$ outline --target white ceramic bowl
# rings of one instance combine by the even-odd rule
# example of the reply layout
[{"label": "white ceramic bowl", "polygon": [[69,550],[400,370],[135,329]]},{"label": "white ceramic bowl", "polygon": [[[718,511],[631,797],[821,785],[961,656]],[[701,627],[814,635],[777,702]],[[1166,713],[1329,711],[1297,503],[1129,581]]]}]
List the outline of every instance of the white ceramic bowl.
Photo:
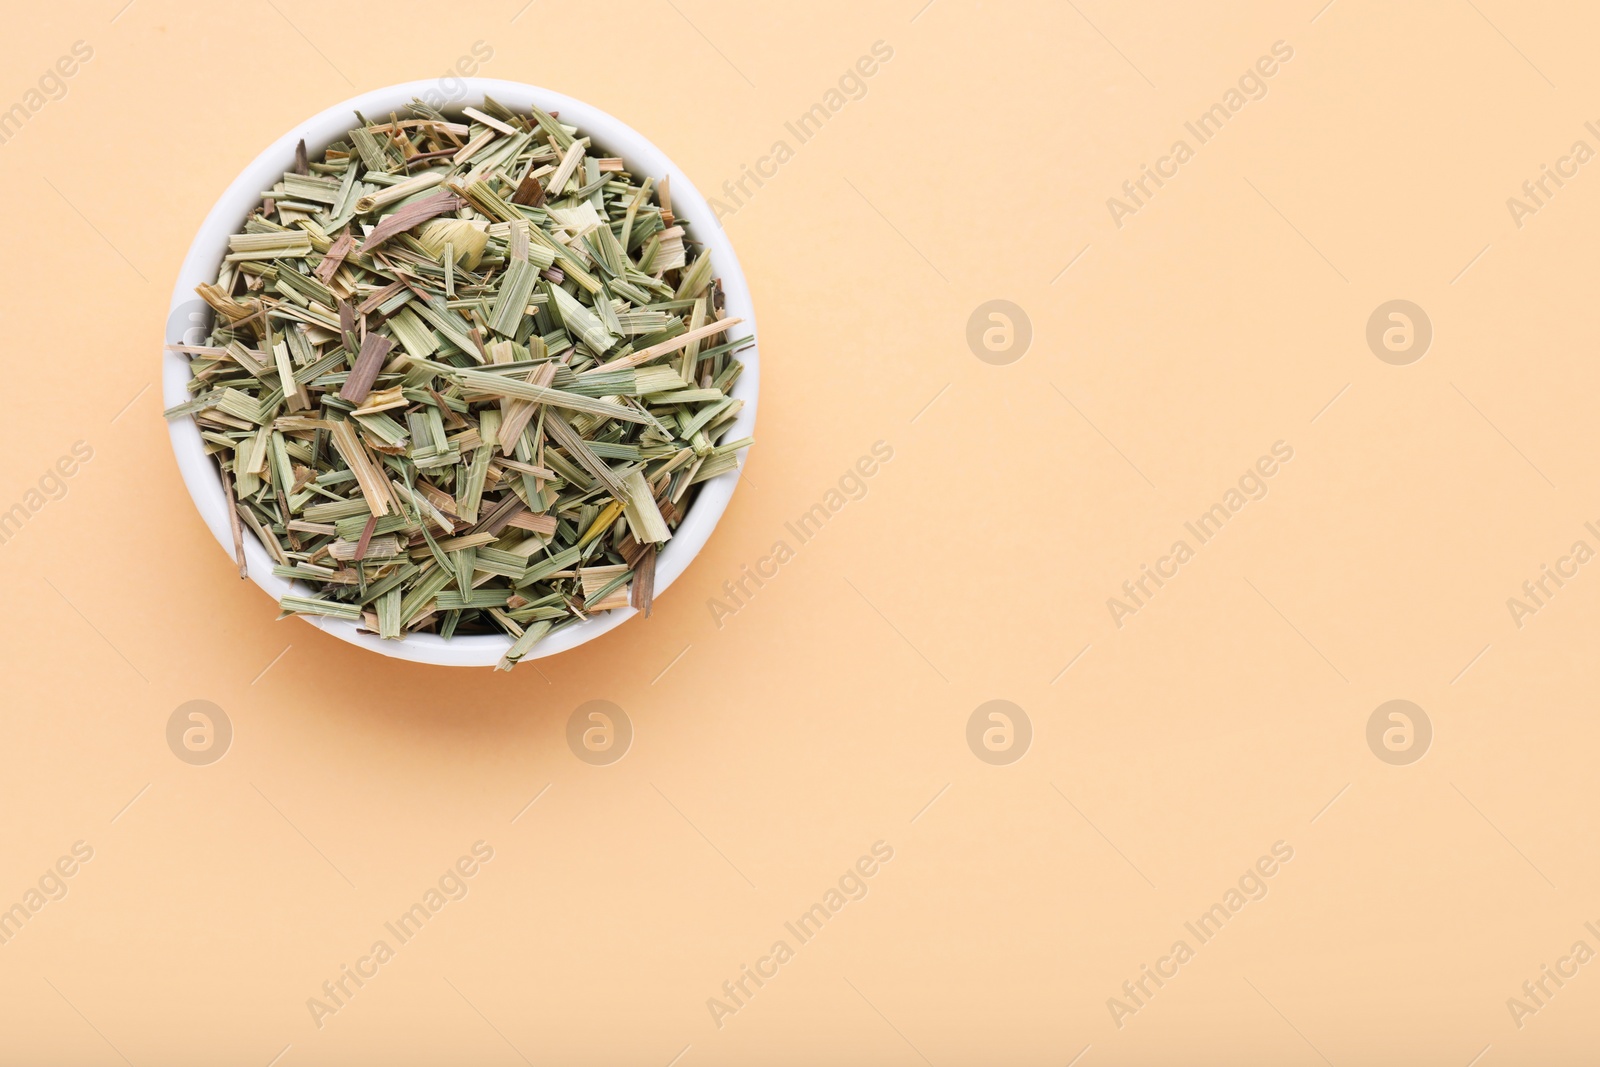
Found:
[{"label": "white ceramic bowl", "polygon": [[[297,142],[304,139],[313,158],[358,123],[354,111],[373,116],[401,110],[414,99],[440,95],[438,82],[419,81],[379,89],[345,101],[297,125],[256,157],[227,189],[205,219],[185,259],[175,285],[166,336],[167,344],[193,343],[196,284],[215,282],[228,240],[292,163]],[[747,284],[732,247],[704,197],[662,151],[636,131],[605,112],[562,94],[530,85],[495,79],[467,78],[466,88],[445,111],[477,104],[486,93],[513,110],[525,112],[531,104],[560,113],[561,121],[578,127],[608,154],[622,157],[631,173],[669,179],[674,216],[690,225],[689,236],[711,251],[716,274],[723,284],[727,314],[745,320],[729,333],[729,340],[754,336],[755,319]],[[512,641],[505,635],[465,635],[446,640],[433,634],[413,634],[394,642],[358,632],[356,622],[302,617],[304,621],[348,642],[394,658],[446,666],[494,666]],[[739,477],[736,470],[701,484],[695,500],[658,559],[655,588],[658,597],[683,573],[710,535],[729,502]],[[198,428],[191,418],[171,422],[170,438],[183,479],[205,523],[230,557],[232,540],[224,491],[216,463],[206,455]],[[569,650],[619,626],[636,612],[622,607],[570,626],[534,646],[527,658],[539,658]],[[726,435],[729,441],[754,434],[760,363],[753,347],[740,355],[747,367],[732,394],[746,403]],[[304,584],[273,576],[271,558],[247,529],[244,546],[250,577],[275,600],[288,593],[308,594]],[[180,354],[163,351],[163,398],[169,408],[188,399],[189,360]],[[257,602],[250,610],[273,611],[267,602]]]}]

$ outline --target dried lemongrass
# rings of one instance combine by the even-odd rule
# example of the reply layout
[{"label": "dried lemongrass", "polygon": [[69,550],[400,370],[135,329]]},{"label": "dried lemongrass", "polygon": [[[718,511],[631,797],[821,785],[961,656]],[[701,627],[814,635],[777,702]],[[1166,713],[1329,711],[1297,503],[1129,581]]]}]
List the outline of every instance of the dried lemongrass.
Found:
[{"label": "dried lemongrass", "polygon": [[309,590],[281,598],[281,612],[353,621],[379,635],[503,633],[513,642],[500,666],[508,668],[552,632],[615,607],[652,608],[656,557],[704,479],[734,472],[747,440],[719,442],[742,405],[731,394],[748,338],[733,340],[710,258],[687,241],[663,183],[635,177],[553,116],[534,108],[524,117],[487,98],[454,122],[418,102],[404,115],[365,123],[313,160],[304,151],[230,243],[218,280],[196,290],[217,315],[207,344],[171,346],[191,359],[193,398],[166,413],[195,419],[222,472],[240,563],[246,526],[283,575]]}]

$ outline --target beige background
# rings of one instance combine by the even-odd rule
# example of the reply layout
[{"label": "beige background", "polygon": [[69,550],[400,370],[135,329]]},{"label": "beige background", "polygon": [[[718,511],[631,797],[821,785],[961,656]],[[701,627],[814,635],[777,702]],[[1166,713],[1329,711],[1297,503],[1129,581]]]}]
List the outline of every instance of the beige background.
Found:
[{"label": "beige background", "polygon": [[[6,336],[0,508],[18,501],[80,439],[95,455],[0,551],[6,735],[0,762],[0,907],[16,902],[79,840],[95,854],[0,952],[0,1062],[23,1064],[635,1063],[640,1064],[1577,1064],[1600,1056],[1600,964],[1589,963],[1519,1029],[1506,1002],[1600,925],[1592,642],[1600,615],[1600,574],[1589,564],[1519,630],[1505,602],[1597,524],[1594,319],[1600,164],[1591,163],[1518,228],[1505,203],[1600,120],[1593,17],[1582,5],[1473,0],[1125,5],[947,0],[757,6],[713,0],[600,4],[347,4],[98,2],[13,8],[0,49],[0,106],[9,106],[80,39],[95,55],[0,151],[0,323]],[[760,311],[764,390],[746,478],[707,550],[645,621],[507,676],[382,661],[275,614],[201,527],[172,463],[154,382],[173,275],[205,210],[250,157],[300,119],[366,88],[441,74],[481,39],[494,49],[481,73],[558,88],[623,117],[673,156],[708,194],[756,160],[879,39],[895,58],[726,223]],[[479,839],[495,859],[320,1030],[305,1005]],[[1105,604],[1280,439],[1295,459],[1121,629]],[[707,604],[880,439],[895,456],[743,609],[717,627]],[[895,857],[720,1030],[706,1005],[880,839]],[[1106,1005],[1279,840],[1295,857],[1121,1029]],[[1105,205],[1281,39],[1295,56],[1120,229]],[[637,735],[620,763],[589,767],[567,749],[567,717],[592,698],[625,708]],[[1368,749],[1365,724],[1379,703],[1403,697],[1425,709],[1435,736],[1421,761],[1394,767]],[[236,735],[220,763],[189,767],[167,749],[167,718],[191,698],[225,708]],[[1013,300],[1032,319],[1033,345],[1018,362],[990,366],[967,348],[967,318],[988,299]],[[1425,308],[1435,339],[1420,362],[1392,367],[1366,347],[1368,315],[1397,297]],[[992,767],[967,748],[967,719],[991,698],[1024,708],[1034,735],[1021,761]]]}]

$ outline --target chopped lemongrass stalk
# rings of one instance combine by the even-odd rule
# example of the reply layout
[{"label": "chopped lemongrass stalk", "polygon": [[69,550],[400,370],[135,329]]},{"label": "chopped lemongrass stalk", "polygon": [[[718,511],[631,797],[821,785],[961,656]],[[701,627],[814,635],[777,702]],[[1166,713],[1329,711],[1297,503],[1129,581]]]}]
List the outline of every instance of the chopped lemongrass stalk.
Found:
[{"label": "chopped lemongrass stalk", "polygon": [[384,360],[393,343],[389,338],[370,332],[363,343],[347,380],[339,395],[343,399],[359,405],[364,401],[376,378]]},{"label": "chopped lemongrass stalk", "polygon": [[609,565],[607,566],[581,568],[578,573],[586,610],[591,612],[627,606],[629,602],[627,583],[634,573],[625,565]]},{"label": "chopped lemongrass stalk", "polygon": [[637,366],[684,347],[692,342],[724,331],[734,325],[741,323],[743,319],[731,318],[716,321],[698,329],[685,332],[671,339],[637,352],[616,359],[585,371],[586,374],[602,370],[622,369]]},{"label": "chopped lemongrass stalk", "polygon": [[554,174],[550,178],[546,186],[548,195],[560,197],[565,191],[568,183],[585,153],[586,147],[582,141],[571,143]]},{"label": "chopped lemongrass stalk", "polygon": [[507,135],[513,135],[519,132],[513,127],[490,116],[475,108],[467,107],[462,110],[464,114],[482,124]]},{"label": "chopped lemongrass stalk", "polygon": [[387,481],[362,444],[351,423],[347,421],[334,423],[329,433],[334,446],[341,455],[349,469],[353,472],[362,494],[373,514],[382,515],[388,514],[396,508]]},{"label": "chopped lemongrass stalk", "polygon": [[321,616],[339,619],[356,620],[361,617],[361,611],[358,605],[297,596],[284,596],[279,600],[281,610],[286,613]]},{"label": "chopped lemongrass stalk", "polygon": [[508,671],[531,650],[534,645],[548,633],[552,625],[549,621],[539,621],[533,623],[524,630],[497,665],[497,669]]},{"label": "chopped lemongrass stalk", "polygon": [[296,229],[292,231],[238,234],[229,238],[230,261],[257,259],[273,259],[308,256],[312,251],[311,239],[305,231]]},{"label": "chopped lemongrass stalk", "polygon": [[345,561],[399,556],[403,549],[398,539],[391,536],[370,538],[366,545],[364,552],[358,551],[361,547],[359,542],[335,541],[328,545],[328,554],[336,560]]},{"label": "chopped lemongrass stalk", "polygon": [[624,513],[635,538],[641,542],[660,543],[671,538],[671,532],[661,514],[643,471],[635,471],[623,480],[623,488],[626,495]]},{"label": "chopped lemongrass stalk", "polygon": [[440,184],[446,176],[446,170],[437,170],[421,174],[375,193],[363,196],[356,201],[355,208],[357,214],[366,214],[424,191]]}]

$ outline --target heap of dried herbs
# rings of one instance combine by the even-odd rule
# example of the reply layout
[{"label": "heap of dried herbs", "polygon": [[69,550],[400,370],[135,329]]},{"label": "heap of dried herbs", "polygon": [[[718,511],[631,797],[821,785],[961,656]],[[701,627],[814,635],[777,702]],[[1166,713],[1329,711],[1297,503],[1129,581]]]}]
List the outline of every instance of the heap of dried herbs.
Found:
[{"label": "heap of dried herbs", "polygon": [[708,253],[693,255],[666,186],[628,173],[623,160],[599,155],[580,131],[537,109],[523,116],[487,98],[455,120],[420,102],[378,121],[367,119],[313,161],[301,143],[295,162],[231,242],[217,282],[196,289],[215,314],[207,345],[170,347],[191,358],[193,399],[166,412],[167,418],[193,417],[222,472],[243,577],[243,527],[248,527],[275,561],[274,574],[306,583],[312,595],[282,597],[282,612],[352,620],[385,638],[503,632],[514,642],[499,666],[507,669],[552,631],[628,603],[649,613],[657,553],[681,519],[699,482],[735,471],[747,439],[719,442],[743,404],[729,395],[743,368],[734,353],[752,342],[721,337],[740,320],[726,317]]}]

